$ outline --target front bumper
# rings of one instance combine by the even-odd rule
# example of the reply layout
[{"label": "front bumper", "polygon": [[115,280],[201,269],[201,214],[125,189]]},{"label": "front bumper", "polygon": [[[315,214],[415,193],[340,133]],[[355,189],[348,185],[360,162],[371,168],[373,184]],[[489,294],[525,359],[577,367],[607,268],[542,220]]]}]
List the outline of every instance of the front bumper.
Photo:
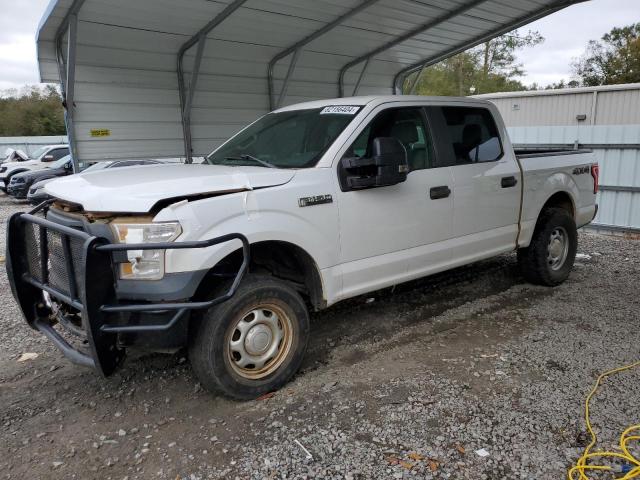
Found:
[{"label": "front bumper", "polygon": [[27,197],[29,186],[25,184],[10,184],[6,189],[7,194],[19,199],[24,199]]},{"label": "front bumper", "polygon": [[[28,213],[18,213],[9,218],[7,229],[7,272],[12,291],[29,326],[45,335],[74,363],[95,368],[106,377],[114,372],[123,359],[125,352],[119,341],[119,335],[167,331],[179,322],[188,311],[205,309],[225,301],[233,296],[248,267],[249,261],[249,242],[242,234],[234,233],[203,241],[144,244],[120,244],[46,219],[35,214],[49,206],[44,203]],[[238,239],[242,244],[243,262],[225,295],[206,301],[186,301],[172,302],[150,301],[135,303],[119,301],[116,289],[116,259],[128,250],[171,249],[200,249],[227,242]],[[156,314],[164,321],[154,324],[124,324],[118,320],[124,314],[140,315],[145,313]],[[75,348],[54,328],[58,324],[80,337],[87,349]],[[80,327],[74,325],[49,299],[62,304],[81,319]]]},{"label": "front bumper", "polygon": [[29,193],[27,196],[28,202],[35,206],[39,205],[44,202],[51,199],[52,197],[45,193],[45,192],[41,190],[34,193]]}]

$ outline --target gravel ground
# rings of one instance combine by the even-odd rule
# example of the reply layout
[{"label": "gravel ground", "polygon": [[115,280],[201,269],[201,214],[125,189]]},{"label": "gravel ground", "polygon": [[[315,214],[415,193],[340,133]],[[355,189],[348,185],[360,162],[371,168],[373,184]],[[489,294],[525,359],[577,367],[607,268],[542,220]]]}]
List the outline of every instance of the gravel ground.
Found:
[{"label": "gravel ground", "polygon": [[[104,380],[87,370],[69,364],[49,343],[26,327],[11,296],[4,271],[0,275],[0,418],[0,479],[78,478],[83,479],[327,478],[344,479],[444,478],[461,479],[562,479],[585,445],[583,401],[598,372],[640,359],[639,306],[640,241],[581,233],[579,252],[589,256],[580,258],[568,282],[554,289],[527,285],[518,274],[513,254],[342,303],[313,317],[311,346],[301,372],[286,388],[263,400],[239,403],[202,392],[183,355],[138,354],[114,377]],[[640,420],[640,368],[609,379],[594,400],[592,417],[603,448],[611,448],[624,428]],[[0,197],[0,221],[21,207],[5,197]],[[39,356],[23,363],[16,360],[27,351]]]}]

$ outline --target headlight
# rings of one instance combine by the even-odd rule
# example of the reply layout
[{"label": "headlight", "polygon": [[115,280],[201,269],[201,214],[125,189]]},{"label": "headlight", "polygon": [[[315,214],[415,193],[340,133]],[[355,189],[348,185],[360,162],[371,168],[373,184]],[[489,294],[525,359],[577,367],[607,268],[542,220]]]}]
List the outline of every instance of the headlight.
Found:
[{"label": "headlight", "polygon": [[[113,223],[112,227],[119,242],[128,244],[149,243],[172,242],[180,235],[182,231],[179,223],[175,222],[168,223]],[[164,250],[127,250],[128,263],[120,263],[120,279],[149,280],[158,280],[164,277]]]}]

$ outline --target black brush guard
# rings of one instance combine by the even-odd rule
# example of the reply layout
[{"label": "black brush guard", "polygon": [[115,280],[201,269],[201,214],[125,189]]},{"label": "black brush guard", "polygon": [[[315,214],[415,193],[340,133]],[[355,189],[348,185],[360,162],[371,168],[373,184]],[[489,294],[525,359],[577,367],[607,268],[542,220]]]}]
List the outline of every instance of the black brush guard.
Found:
[{"label": "black brush guard", "polygon": [[[124,358],[124,350],[118,346],[117,337],[120,332],[147,332],[167,330],[176,324],[187,311],[205,309],[228,300],[234,295],[248,267],[250,250],[248,241],[244,235],[237,233],[220,236],[209,240],[171,243],[133,244],[111,243],[107,240],[67,226],[52,222],[34,214],[48,207],[48,201],[28,213],[16,213],[8,220],[6,266],[11,289],[29,326],[47,336],[73,363],[94,368],[106,376],[112,374]],[[224,243],[238,239],[242,244],[243,261],[228,290],[224,295],[208,301],[192,301],[172,303],[149,303],[139,304],[117,303],[115,288],[116,263],[112,257],[128,250],[199,249]],[[56,321],[52,311],[45,300],[43,291],[56,300],[76,309],[80,314],[89,354],[73,347],[53,327]],[[118,313],[143,313],[173,313],[168,322],[151,325],[117,325],[109,322],[109,316]],[[52,262],[62,267],[61,272],[53,273]]]}]

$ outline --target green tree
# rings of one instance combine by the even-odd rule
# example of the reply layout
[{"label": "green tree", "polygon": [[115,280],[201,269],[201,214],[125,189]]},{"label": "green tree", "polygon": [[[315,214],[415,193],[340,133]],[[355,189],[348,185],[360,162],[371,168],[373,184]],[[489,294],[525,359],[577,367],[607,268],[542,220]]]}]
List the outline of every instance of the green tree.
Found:
[{"label": "green tree", "polygon": [[64,116],[61,97],[55,86],[48,85],[43,88],[33,86],[27,87],[20,92],[16,90],[7,90],[0,98],[0,136],[30,136],[53,135],[64,135],[66,131],[64,121]]},{"label": "green tree", "polygon": [[[499,91],[509,91],[524,90],[527,88],[517,79],[524,75],[523,65],[517,62],[516,54],[519,50],[537,45],[544,41],[543,37],[537,32],[529,31],[524,35],[520,35],[517,30],[509,34],[498,37],[423,70],[414,89],[416,93],[424,95],[451,95],[462,96],[471,94],[488,93]],[[418,72],[408,77],[404,90],[410,90]]]},{"label": "green tree", "polygon": [[616,27],[602,37],[601,41],[591,40],[588,44],[586,52],[572,65],[574,73],[584,86],[594,86],[640,82],[640,23],[630,25],[620,28]]},{"label": "green tree", "polygon": [[524,75],[523,65],[517,62],[516,52],[522,49],[536,46],[545,40],[538,31],[528,31],[526,35],[520,36],[516,30],[515,32],[495,38],[481,45],[479,48],[482,55],[482,68],[480,76],[478,80],[477,93],[489,93],[499,86]]}]

